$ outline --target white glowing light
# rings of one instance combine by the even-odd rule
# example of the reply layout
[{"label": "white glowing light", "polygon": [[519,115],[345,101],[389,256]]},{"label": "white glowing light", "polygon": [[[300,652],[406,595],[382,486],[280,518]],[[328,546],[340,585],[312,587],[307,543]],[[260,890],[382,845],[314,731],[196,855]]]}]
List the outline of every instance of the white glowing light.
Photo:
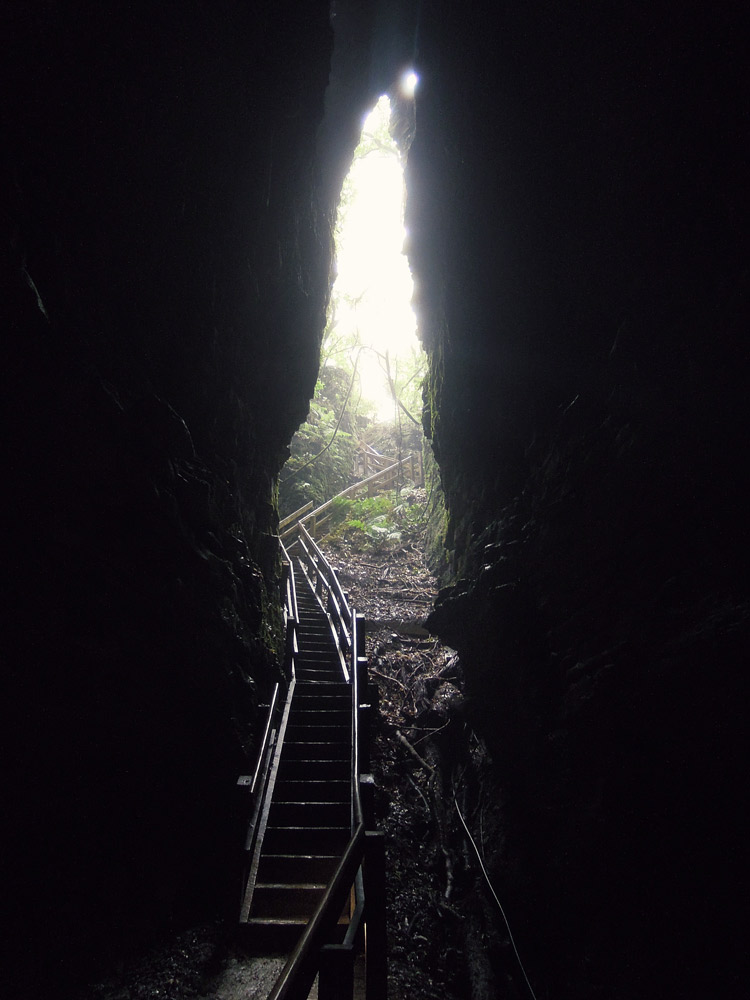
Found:
[{"label": "white glowing light", "polygon": [[[358,367],[363,396],[375,403],[377,417],[383,420],[394,419],[394,403],[384,371],[384,357],[387,353],[392,366],[420,349],[416,331],[416,318],[411,306],[413,283],[407,259],[403,252],[405,233],[403,222],[404,194],[403,170],[396,147],[380,148],[377,144],[367,155],[355,158],[348,178],[351,194],[338,236],[337,273],[333,294],[336,304],[336,325],[342,329],[357,330],[359,334]],[[363,134],[383,133],[382,125],[390,117],[390,102],[383,96],[364,123]]]},{"label": "white glowing light", "polygon": [[416,88],[419,82],[419,78],[415,71],[411,70],[404,74],[401,80],[401,89],[404,96],[410,98],[414,96]]}]

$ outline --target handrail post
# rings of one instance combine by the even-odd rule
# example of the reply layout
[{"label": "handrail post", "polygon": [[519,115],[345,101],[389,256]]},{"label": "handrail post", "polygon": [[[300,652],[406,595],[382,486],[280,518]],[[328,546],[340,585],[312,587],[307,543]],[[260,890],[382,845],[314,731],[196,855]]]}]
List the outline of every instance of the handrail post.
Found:
[{"label": "handrail post", "polygon": [[365,854],[363,869],[365,904],[366,938],[366,997],[387,1000],[387,947],[385,837],[383,831],[366,831]]},{"label": "handrail post", "polygon": [[287,621],[287,626],[285,640],[285,654],[284,665],[289,667],[289,676],[285,679],[290,680],[294,673],[294,648],[297,623],[295,619],[290,617]]},{"label": "handrail post", "polygon": [[359,771],[369,771],[370,712],[368,689],[368,663],[365,653],[365,617],[361,614],[357,613],[353,622],[354,641],[351,651],[351,664],[352,678],[356,677],[356,691],[357,703],[356,708],[359,722],[357,729]]},{"label": "handrail post", "polygon": [[375,805],[375,779],[371,773],[361,773],[359,781],[360,794],[363,816],[366,828],[370,829],[374,827]]},{"label": "handrail post", "polygon": [[368,663],[365,650],[365,616],[357,612],[356,617],[356,648],[352,649],[353,662],[352,667],[357,671],[360,700],[367,700],[368,696],[367,692],[368,678]]},{"label": "handrail post", "polygon": [[[370,744],[372,721],[372,706],[368,703],[363,703],[360,699],[358,736],[359,742],[359,757],[360,773],[368,772],[370,768]],[[360,694],[361,699],[364,695]]]},{"label": "handrail post", "polygon": [[319,966],[318,1000],[353,1000],[353,948],[346,944],[326,944],[320,949]]}]

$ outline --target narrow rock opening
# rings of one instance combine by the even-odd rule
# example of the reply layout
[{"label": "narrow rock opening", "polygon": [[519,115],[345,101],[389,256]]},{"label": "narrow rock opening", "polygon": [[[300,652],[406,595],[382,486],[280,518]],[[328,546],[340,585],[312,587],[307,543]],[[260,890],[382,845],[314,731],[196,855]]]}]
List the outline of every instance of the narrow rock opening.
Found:
[{"label": "narrow rock opening", "polygon": [[[438,461],[450,516],[433,529],[450,575],[429,626],[459,652],[465,700],[446,699],[423,718],[404,651],[427,640],[396,630],[406,611],[393,608],[377,664],[395,725],[428,768],[396,738],[393,762],[423,826],[410,845],[429,856],[439,918],[472,961],[474,998],[525,995],[525,982],[501,963],[509,942],[486,918],[493,899],[475,871],[452,804],[455,795],[505,907],[538,996],[624,999],[702,994],[744,998],[741,870],[749,633],[746,387],[748,314],[746,12],[739,4],[682,7],[660,0],[603,5],[392,0],[279,0],[275,3],[133,2],[3,5],[1,214],[5,347],[0,383],[7,423],[2,456],[8,602],[3,647],[7,677],[7,928],[6,992],[21,999],[70,995],[80,984],[124,998],[200,996],[212,952],[192,931],[235,907],[236,845],[243,841],[235,783],[251,767],[263,729],[263,697],[281,676],[277,476],[314,392],[330,287],[336,205],[366,111],[388,92],[400,149],[409,142],[407,224],[421,337],[429,358],[422,420]],[[399,525],[374,496],[341,522],[342,545],[387,546],[414,527],[404,481]],[[396,942],[406,967],[429,935],[421,914],[433,904],[416,892]],[[149,983],[126,960],[168,937],[175,947]],[[320,372],[332,415],[349,384],[324,365]],[[413,100],[392,83],[413,59],[421,76]],[[464,740],[449,726],[424,741],[413,725],[437,731],[454,707]],[[457,681],[449,671],[421,674],[424,690]],[[454,811],[438,816],[445,855],[427,814],[437,801]],[[321,448],[336,423],[320,410]],[[474,909],[463,921],[455,904],[464,891]],[[385,562],[392,592],[412,596]],[[341,427],[353,438],[357,420],[348,410]],[[438,780],[433,751],[450,762]],[[393,436],[373,449],[392,458]]]},{"label": "narrow rock opening", "polygon": [[[417,336],[415,312],[412,307],[413,281],[406,253],[404,166],[412,136],[398,133],[408,105],[412,120],[416,73],[404,73],[398,83],[399,104],[383,94],[364,118],[349,172],[344,179],[336,213],[334,272],[325,330],[323,334],[319,374],[308,417],[291,442],[291,458],[281,475],[280,505],[282,517],[310,501],[321,504],[371,471],[380,455],[388,454],[400,460],[408,451],[414,456],[409,469],[412,484],[422,485],[422,384],[427,361]],[[409,477],[399,474],[394,481],[394,488],[402,487]]]}]

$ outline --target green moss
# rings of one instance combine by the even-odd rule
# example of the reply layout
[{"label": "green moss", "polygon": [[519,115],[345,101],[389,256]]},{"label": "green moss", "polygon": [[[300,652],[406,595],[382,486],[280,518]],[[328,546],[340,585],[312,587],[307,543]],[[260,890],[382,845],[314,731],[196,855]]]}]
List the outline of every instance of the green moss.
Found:
[{"label": "green moss", "polygon": [[449,582],[449,554],[447,548],[448,514],[438,466],[430,446],[426,442],[423,458],[424,464],[425,486],[428,494],[424,546],[425,556],[429,567],[443,586]]}]

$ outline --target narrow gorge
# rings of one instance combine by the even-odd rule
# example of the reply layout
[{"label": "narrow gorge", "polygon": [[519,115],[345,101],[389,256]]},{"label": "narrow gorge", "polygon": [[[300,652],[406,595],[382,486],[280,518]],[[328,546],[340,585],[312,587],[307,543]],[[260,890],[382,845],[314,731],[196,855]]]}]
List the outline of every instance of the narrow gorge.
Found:
[{"label": "narrow gorge", "polygon": [[[483,822],[485,865],[508,913],[538,1000],[745,997],[743,899],[747,675],[750,632],[747,439],[748,299],[746,12],[737,5],[680,7],[658,0],[572,6],[537,0],[465,4],[441,0],[163,0],[162,4],[35,0],[2,9],[3,422],[6,718],[5,991],[12,1000],[75,996],[87,982],[168,935],[234,911],[242,827],[234,783],[251,766],[262,732],[261,704],[278,676],[283,649],[277,480],[314,392],[332,282],[336,208],[366,114],[388,93],[406,160],[406,231],[419,335],[428,357],[422,420],[446,498],[442,581],[427,628],[459,654],[462,695],[449,709],[486,752],[465,807]],[[509,944],[503,930],[484,934],[476,917],[474,977],[452,987],[475,999],[524,996],[522,980],[503,977]],[[397,83],[410,68],[420,77],[415,94],[403,95]]]}]

